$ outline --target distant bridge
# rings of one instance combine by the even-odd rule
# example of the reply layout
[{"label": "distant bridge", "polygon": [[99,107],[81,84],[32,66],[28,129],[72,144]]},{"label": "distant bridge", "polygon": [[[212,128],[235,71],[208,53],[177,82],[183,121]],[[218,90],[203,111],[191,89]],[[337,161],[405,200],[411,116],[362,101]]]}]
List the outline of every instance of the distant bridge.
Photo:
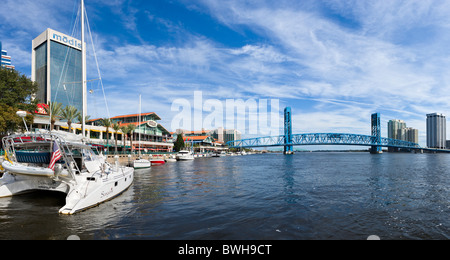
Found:
[{"label": "distant bridge", "polygon": [[450,152],[449,150],[445,150],[422,148],[419,144],[400,140],[385,138],[381,137],[381,121],[379,113],[372,114],[372,118],[371,129],[372,135],[349,134],[341,133],[320,133],[298,134],[292,134],[291,108],[287,107],[284,112],[284,135],[278,136],[262,137],[247,139],[231,141],[226,144],[231,148],[247,148],[270,147],[278,147],[283,146],[285,154],[293,153],[293,146],[320,145],[340,145],[363,146],[371,146],[371,153],[382,153],[382,147],[388,147],[406,149],[417,149],[435,151],[443,151]]},{"label": "distant bridge", "polygon": [[[291,136],[291,142],[288,144],[292,146],[323,145],[340,145],[363,146],[375,146],[388,147],[412,149],[422,149],[418,144],[410,142],[386,138],[381,138],[379,142],[375,136],[353,134],[331,133],[311,133],[309,134],[295,134]],[[231,141],[227,143],[230,148],[254,148],[261,147],[286,146],[286,140],[284,135],[280,136],[263,137]]]}]

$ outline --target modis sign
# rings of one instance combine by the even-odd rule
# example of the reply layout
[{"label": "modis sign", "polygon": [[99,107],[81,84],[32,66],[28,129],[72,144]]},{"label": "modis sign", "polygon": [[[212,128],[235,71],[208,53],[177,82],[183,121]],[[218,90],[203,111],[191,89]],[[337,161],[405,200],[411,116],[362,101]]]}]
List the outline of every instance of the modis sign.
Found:
[{"label": "modis sign", "polygon": [[50,39],[57,42],[62,43],[71,47],[81,50],[82,46],[82,45],[81,41],[74,38],[55,31],[51,31],[50,34]]}]

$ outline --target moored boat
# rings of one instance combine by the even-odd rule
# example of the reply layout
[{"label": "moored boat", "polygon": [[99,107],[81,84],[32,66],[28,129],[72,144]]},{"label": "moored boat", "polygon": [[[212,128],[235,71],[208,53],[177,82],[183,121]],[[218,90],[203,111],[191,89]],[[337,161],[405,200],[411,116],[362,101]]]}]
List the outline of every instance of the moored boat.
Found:
[{"label": "moored boat", "polygon": [[191,151],[183,150],[182,150],[176,155],[176,159],[179,161],[186,161],[193,160],[195,159]]},{"label": "moored boat", "polygon": [[163,159],[153,159],[149,161],[152,163],[150,164],[155,165],[163,165],[167,162]]},{"label": "moored boat", "polygon": [[[134,172],[133,168],[110,165],[103,156],[97,155],[92,147],[81,142],[81,136],[79,142],[68,142],[62,137],[69,134],[56,131],[50,133],[41,129],[41,133],[7,136],[2,139],[7,158],[2,164],[5,172],[0,180],[0,197],[8,197],[24,193],[40,190],[63,192],[67,194],[66,204],[58,211],[62,214],[74,214],[107,201],[121,194],[134,182]],[[23,143],[21,137],[29,137],[29,141]]]},{"label": "moored boat", "polygon": [[153,165],[152,164],[149,160],[140,158],[139,158],[133,161],[133,168],[136,169],[142,169],[149,168]]}]

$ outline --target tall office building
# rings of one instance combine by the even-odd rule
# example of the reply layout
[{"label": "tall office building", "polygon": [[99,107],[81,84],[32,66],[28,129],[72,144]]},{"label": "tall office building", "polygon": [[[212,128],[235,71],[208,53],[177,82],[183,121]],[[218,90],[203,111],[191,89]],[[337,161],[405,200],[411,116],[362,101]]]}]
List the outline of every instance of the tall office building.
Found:
[{"label": "tall office building", "polygon": [[37,82],[39,88],[36,97],[41,103],[55,102],[62,103],[64,107],[70,105],[74,106],[81,112],[83,108],[82,87],[82,54],[81,50],[82,46],[81,41],[51,29],[48,29],[32,41],[32,81]]},{"label": "tall office building", "polygon": [[7,55],[7,51],[2,49],[2,44],[0,41],[0,50],[1,54],[0,65],[1,67],[11,69],[15,69],[15,65],[14,67],[11,63],[11,56],[9,56]]},{"label": "tall office building", "polygon": [[410,127],[405,129],[405,139],[406,141],[418,144],[419,142],[419,130]]},{"label": "tall office building", "polygon": [[432,114],[427,114],[427,147],[432,148],[445,149],[446,147],[446,116],[443,114],[438,113],[434,113]]}]

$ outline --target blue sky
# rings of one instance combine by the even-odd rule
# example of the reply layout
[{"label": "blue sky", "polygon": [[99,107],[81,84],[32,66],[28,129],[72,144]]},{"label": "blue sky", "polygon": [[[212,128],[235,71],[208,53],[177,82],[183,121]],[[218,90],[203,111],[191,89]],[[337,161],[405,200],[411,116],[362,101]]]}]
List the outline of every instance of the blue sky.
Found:
[{"label": "blue sky", "polygon": [[[426,127],[426,113],[441,112],[450,116],[450,15],[450,1],[414,0],[345,0],[259,1],[229,0],[85,0],[107,96],[112,116],[138,112],[138,95],[142,94],[144,112],[157,112],[163,119],[163,124],[168,126],[176,112],[171,112],[171,103],[178,98],[193,99],[194,91],[203,91],[204,99],[279,99],[281,107],[291,106],[294,114],[293,128],[296,133],[315,132],[333,132],[370,134],[370,113],[379,112],[382,117],[383,136],[387,136],[387,120],[392,119],[404,119],[409,127],[419,128],[420,142],[424,146]],[[31,76],[31,41],[48,27],[70,35],[76,15],[78,0],[3,0],[0,12],[0,38],[18,70]],[[103,97],[96,89],[99,98],[90,97],[90,112],[94,117],[105,116],[101,101]]]}]

